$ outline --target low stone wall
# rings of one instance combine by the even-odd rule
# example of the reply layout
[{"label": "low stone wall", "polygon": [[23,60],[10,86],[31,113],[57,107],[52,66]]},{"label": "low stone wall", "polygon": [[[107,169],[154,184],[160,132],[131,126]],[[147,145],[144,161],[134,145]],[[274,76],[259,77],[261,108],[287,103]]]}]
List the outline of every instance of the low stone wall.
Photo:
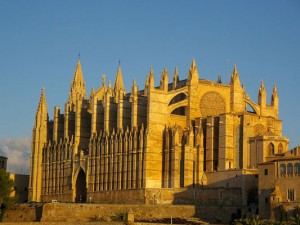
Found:
[{"label": "low stone wall", "polygon": [[[76,225],[100,225],[98,224],[105,225],[124,225],[124,223],[122,222],[100,222],[102,223],[96,222],[76,222]],[[74,222],[39,222],[38,225],[74,225]],[[2,222],[1,225],[37,225],[37,223],[35,222]],[[137,225],[136,223],[135,225]],[[145,225],[144,223],[143,225]],[[151,225],[153,225],[152,223]]]},{"label": "low stone wall", "polygon": [[231,221],[232,217],[231,219],[232,214],[236,214],[238,209],[237,207],[230,207],[210,206],[198,206],[197,209],[197,213],[201,219],[201,220],[208,221],[215,223],[225,223],[227,224]]},{"label": "low stone wall", "polygon": [[113,205],[91,204],[75,204],[53,203],[44,204],[43,211],[42,221],[51,221],[53,222],[58,221],[62,222],[83,221],[90,221],[92,217],[99,216],[105,220],[110,221],[112,217],[120,214],[128,212],[130,210],[133,212],[135,219],[167,218],[174,217],[187,218],[194,217],[196,213],[195,206],[168,205]]},{"label": "low stone wall", "polygon": [[15,205],[10,208],[5,210],[2,220],[4,221],[2,222],[32,222],[37,221],[41,218],[42,210],[42,205],[34,205],[26,204],[23,204],[19,205]]}]

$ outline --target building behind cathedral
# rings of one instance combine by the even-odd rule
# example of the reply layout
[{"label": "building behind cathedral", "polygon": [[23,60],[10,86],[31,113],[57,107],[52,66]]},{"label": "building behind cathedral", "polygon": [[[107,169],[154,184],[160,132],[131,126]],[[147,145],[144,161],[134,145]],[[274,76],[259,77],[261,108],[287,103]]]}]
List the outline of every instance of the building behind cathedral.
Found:
[{"label": "building behind cathedral", "polygon": [[244,214],[256,210],[258,205],[258,168],[260,164],[273,161],[287,153],[289,140],[282,135],[282,122],[278,116],[279,99],[275,85],[272,92],[270,104],[267,103],[267,95],[263,81],[259,88],[257,102],[251,100],[241,83],[237,68],[234,67],[229,84],[223,84],[220,75],[216,82],[207,80],[200,76],[194,59],[189,69],[186,79],[180,80],[177,68],[171,76],[165,68],[161,75],[159,85],[155,86],[153,69],[146,78],[144,89],[140,90],[134,80],[130,91],[126,93],[120,66],[117,70],[114,84],[106,83],[104,75],[100,87],[92,90],[87,97],[80,61],[78,60],[68,99],[63,110],[55,106],[53,120],[49,120],[45,94],[43,89],[40,99],[33,128],[29,190],[29,199],[33,201],[49,202],[54,199],[65,202],[85,202],[143,204],[197,204],[204,207],[224,207],[224,213],[228,208],[228,213]]}]

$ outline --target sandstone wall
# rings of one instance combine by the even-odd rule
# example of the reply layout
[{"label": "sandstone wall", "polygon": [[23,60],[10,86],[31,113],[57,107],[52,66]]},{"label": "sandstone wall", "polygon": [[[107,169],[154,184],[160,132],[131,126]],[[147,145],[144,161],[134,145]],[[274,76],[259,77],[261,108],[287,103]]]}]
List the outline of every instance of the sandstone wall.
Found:
[{"label": "sandstone wall", "polygon": [[16,205],[12,207],[9,209],[5,210],[2,220],[4,221],[2,222],[33,222],[39,220],[40,216],[41,218],[42,209],[42,205],[37,205],[23,204],[21,205]]},{"label": "sandstone wall", "polygon": [[54,203],[44,204],[42,220],[40,220],[44,222],[51,221],[73,222],[71,221],[89,221],[91,217],[100,215],[103,218],[109,221],[111,217],[116,215],[122,213],[128,212],[130,210],[134,213],[134,217],[137,219],[162,218],[179,217],[183,218],[187,218],[194,217],[196,213],[195,206],[188,206],[160,205],[111,205],[89,204],[72,204]]}]

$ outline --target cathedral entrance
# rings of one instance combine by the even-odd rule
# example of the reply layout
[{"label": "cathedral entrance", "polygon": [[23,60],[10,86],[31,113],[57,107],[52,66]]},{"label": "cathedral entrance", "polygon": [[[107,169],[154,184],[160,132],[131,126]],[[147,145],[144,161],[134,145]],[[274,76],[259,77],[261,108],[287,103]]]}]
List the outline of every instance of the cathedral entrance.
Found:
[{"label": "cathedral entrance", "polygon": [[86,185],[86,176],[85,172],[81,169],[77,177],[76,184],[76,193],[75,202],[80,203],[85,203],[86,201],[87,192]]}]

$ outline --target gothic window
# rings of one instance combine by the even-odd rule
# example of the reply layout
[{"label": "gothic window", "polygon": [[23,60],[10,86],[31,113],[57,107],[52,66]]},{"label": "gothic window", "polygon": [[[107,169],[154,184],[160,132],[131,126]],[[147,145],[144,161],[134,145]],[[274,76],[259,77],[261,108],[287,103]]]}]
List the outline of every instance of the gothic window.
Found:
[{"label": "gothic window", "polygon": [[287,172],[288,176],[292,176],[293,172],[293,164],[292,163],[288,163],[287,168]]},{"label": "gothic window", "polygon": [[281,142],[278,146],[278,153],[282,153],[283,151],[283,146]]},{"label": "gothic window", "polygon": [[295,174],[296,176],[300,176],[300,163],[296,163],[294,169],[295,167]]},{"label": "gothic window", "polygon": [[274,155],[274,144],[273,143],[269,143],[268,148],[268,154],[269,156]]},{"label": "gothic window", "polygon": [[207,92],[207,93],[203,95],[200,101],[200,107],[201,113],[203,117],[221,115],[219,114],[225,113],[226,109],[226,105],[224,100],[222,96],[219,93],[211,91],[212,92]]},{"label": "gothic window", "polygon": [[281,164],[280,167],[280,174],[281,176],[285,176],[286,174],[286,165],[285,164]]}]

